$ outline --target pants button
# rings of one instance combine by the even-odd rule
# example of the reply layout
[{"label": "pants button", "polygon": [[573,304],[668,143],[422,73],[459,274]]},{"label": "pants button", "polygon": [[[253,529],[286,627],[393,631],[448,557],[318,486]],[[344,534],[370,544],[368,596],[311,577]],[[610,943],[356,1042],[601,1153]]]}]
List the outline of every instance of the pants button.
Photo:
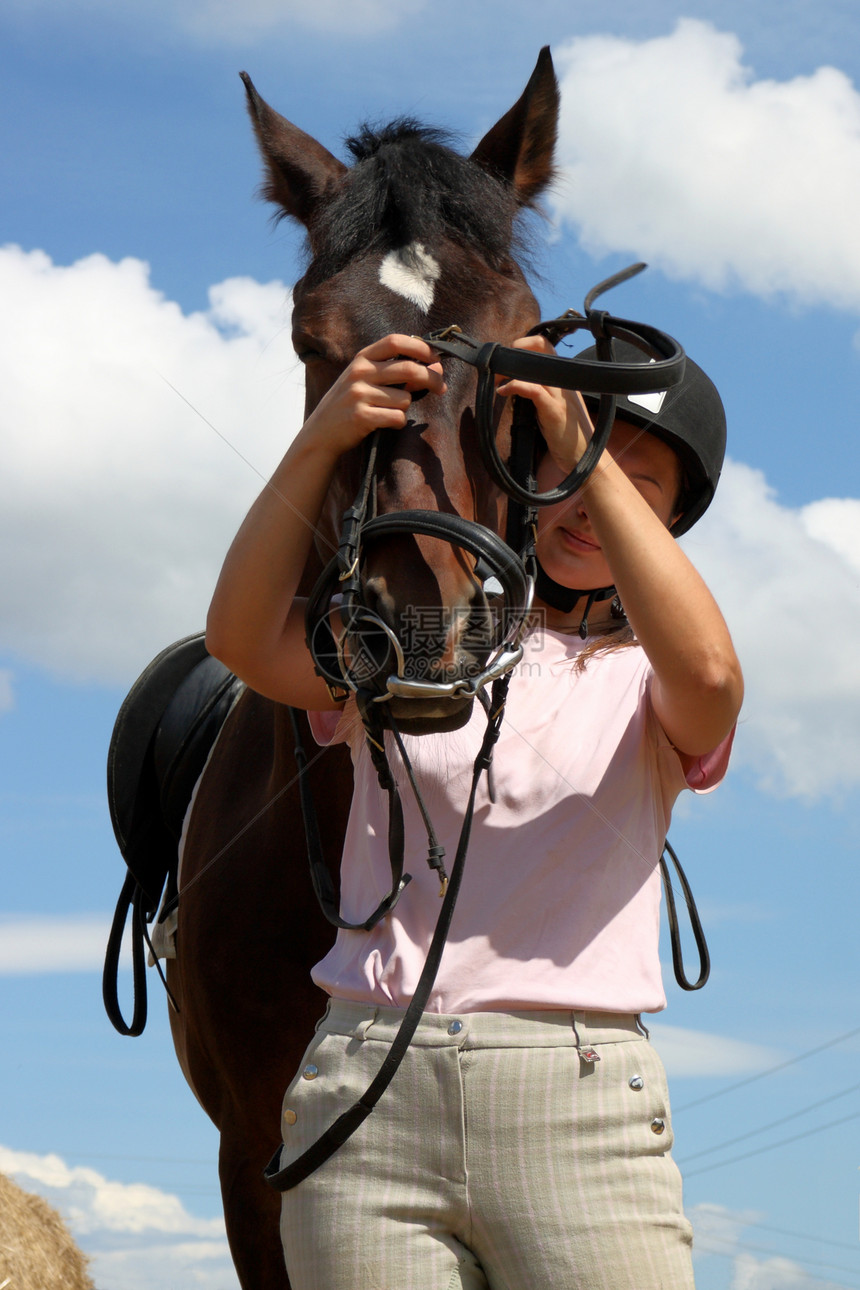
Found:
[{"label": "pants button", "polygon": [[463,1023],[459,1020],[453,1020],[448,1027],[448,1034],[453,1036],[459,1034],[463,1028]]}]

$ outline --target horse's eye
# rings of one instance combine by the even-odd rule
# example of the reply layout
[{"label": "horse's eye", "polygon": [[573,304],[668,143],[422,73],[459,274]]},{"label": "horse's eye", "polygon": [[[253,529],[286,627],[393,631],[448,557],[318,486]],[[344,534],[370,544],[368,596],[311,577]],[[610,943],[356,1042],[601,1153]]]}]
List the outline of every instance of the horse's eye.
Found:
[{"label": "horse's eye", "polygon": [[307,363],[325,358],[324,348],[318,339],[310,334],[294,330],[292,334],[292,341],[293,347],[300,362]]}]

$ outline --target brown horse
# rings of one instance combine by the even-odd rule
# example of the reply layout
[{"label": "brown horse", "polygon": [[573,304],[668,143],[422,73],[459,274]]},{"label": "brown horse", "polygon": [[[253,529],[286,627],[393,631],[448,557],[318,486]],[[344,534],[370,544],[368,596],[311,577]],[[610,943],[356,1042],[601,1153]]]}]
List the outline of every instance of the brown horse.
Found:
[{"label": "brown horse", "polygon": [[[220,1132],[220,1175],[228,1237],[244,1290],[288,1290],[279,1237],[279,1196],[263,1182],[262,1171],[280,1140],[281,1100],[326,1001],[309,979],[309,969],[329,948],[333,933],[317,908],[307,874],[289,711],[247,690],[225,724],[199,787],[184,847],[175,960],[168,963],[169,984],[179,1007],[170,1013],[176,1049],[188,1082]],[[309,264],[294,292],[293,340],[306,369],[306,409],[312,409],[357,350],[389,332],[420,333],[455,322],[474,336],[510,343],[538,320],[537,305],[515,257],[517,215],[534,202],[551,178],[559,95],[548,50],[543,51],[523,95],[466,159],[445,146],[439,133],[405,120],[374,134],[366,130],[349,144],[356,162],[349,168],[263,102],[245,77],[251,116],[266,167],[265,196],[307,229]],[[473,424],[474,374],[463,364],[447,369],[448,395],[416,404],[407,431],[386,437],[378,467],[378,512],[416,508],[455,513],[499,531],[505,504],[479,461]],[[477,596],[474,563],[437,539],[398,536],[373,548],[364,573],[395,623],[410,605],[468,606]],[[337,868],[351,792],[351,768],[342,747],[314,759],[310,770],[327,861]],[[316,560],[327,561],[336,547],[341,515],[353,499],[359,468],[347,460],[330,493],[318,535]],[[408,700],[404,717],[437,722],[444,712],[436,701]],[[499,422],[499,448],[505,456],[507,424]]]}]

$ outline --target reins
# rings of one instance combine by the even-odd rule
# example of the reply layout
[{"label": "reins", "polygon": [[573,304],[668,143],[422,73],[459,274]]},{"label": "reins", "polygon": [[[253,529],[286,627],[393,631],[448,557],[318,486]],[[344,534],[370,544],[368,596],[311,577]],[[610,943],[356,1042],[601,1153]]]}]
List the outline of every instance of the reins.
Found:
[{"label": "reins", "polygon": [[490,715],[480,750],[474,764],[470,791],[454,861],[437,922],[422,972],[397,1033],[377,1074],[361,1098],[345,1112],[300,1156],[284,1168],[280,1168],[281,1148],[278,1149],[264,1172],[265,1179],[275,1190],[288,1191],[306,1178],[334,1154],[360,1126],[371,1112],[391,1082],[408,1048],[423,1013],[438,972],[462,879],[471,831],[477,789],[481,774],[490,769],[493,749],[500,732],[510,673],[493,683]]},{"label": "reins", "polygon": [[[682,989],[693,992],[700,989],[706,984],[710,974],[710,957],[703,929],[693,894],[685,873],[675,852],[667,838],[664,843],[664,849],[659,861],[666,901],[674,973],[676,981]],[[682,889],[699,958],[699,975],[693,983],[686,974],[674,892],[666,858],[667,854],[675,870]]]},{"label": "reins", "polygon": [[[292,1163],[280,1169],[281,1147],[265,1170],[267,1182],[281,1192],[293,1188],[332,1156],[369,1115],[392,1080],[418,1026],[438,972],[464,870],[480,774],[489,770],[502,722],[512,669],[519,660],[536,578],[534,543],[537,509],[567,499],[583,487],[606,446],[615,416],[615,394],[649,394],[680,383],[686,357],[679,343],[651,326],[613,317],[592,307],[597,296],[645,268],[639,263],[597,285],[586,298],[584,316],[573,312],[537,325],[532,331],[555,340],[586,327],[595,341],[598,361],[549,356],[473,340],[452,326],[424,337],[442,355],[470,363],[478,370],[475,417],[482,458],[491,477],[510,500],[506,541],[484,526],[458,516],[418,510],[375,516],[375,469],[380,431],[368,439],[360,485],[353,505],[345,512],[337,555],[326,566],[310,596],[306,611],[306,638],[315,666],[336,699],[354,692],[370,756],[389,802],[390,889],[364,921],[353,923],[342,919],[322,851],[315,815],[304,775],[300,774],[301,798],[314,887],[326,918],[337,928],[368,931],[392,911],[412,876],[404,872],[404,823],[399,791],[383,742],[386,729],[392,731],[428,833],[428,864],[439,873],[443,901],[421,976],[387,1055],[364,1095]],[[362,543],[402,534],[437,537],[470,553],[482,583],[494,578],[501,587],[504,607],[490,645],[490,658],[479,675],[441,683],[414,680],[406,676],[406,657],[393,629],[362,601]],[[393,696],[476,697],[491,683],[486,732],[473,767],[471,787],[449,878],[405,748],[385,703]],[[593,437],[579,464],[557,488],[539,494],[534,483],[540,431],[520,399],[514,415],[510,464],[505,463],[498,452],[493,414],[496,375],[600,395],[600,405]],[[647,363],[614,363],[612,340],[630,341],[652,359]],[[329,617],[337,594],[343,633],[336,640]],[[293,714],[300,771],[307,761]],[[670,915],[675,966],[677,921],[673,900]],[[699,983],[684,988],[699,988],[708,974],[704,958]],[[690,892],[679,866],[686,896]]]}]

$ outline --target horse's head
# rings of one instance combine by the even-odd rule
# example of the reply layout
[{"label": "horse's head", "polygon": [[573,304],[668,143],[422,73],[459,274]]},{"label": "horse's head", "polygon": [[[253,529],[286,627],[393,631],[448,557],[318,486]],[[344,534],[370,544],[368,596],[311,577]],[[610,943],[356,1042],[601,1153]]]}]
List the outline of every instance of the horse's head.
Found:
[{"label": "horse's head", "polygon": [[[538,321],[537,304],[515,256],[517,219],[551,181],[559,96],[549,51],[544,49],[522,97],[483,138],[469,158],[452,151],[439,132],[404,119],[376,132],[366,128],[347,144],[355,160],[350,168],[268,106],[245,77],[251,115],[268,173],[263,194],[308,231],[309,263],[294,291],[293,342],[306,370],[306,412],[312,409],[358,350],[389,333],[421,334],[454,323],[471,335],[508,344]],[[404,644],[412,676],[434,682],[476,675],[487,656],[487,604],[475,556],[437,537],[403,534],[368,543],[362,552],[362,591],[366,603]],[[500,533],[506,504],[481,462],[473,417],[475,376],[471,367],[452,361],[446,365],[447,394],[415,401],[409,423],[401,433],[387,432],[380,445],[376,471],[376,514],[417,509],[457,515]],[[361,466],[357,460],[345,460],[328,498],[317,541],[317,552],[325,563],[337,548],[343,511],[354,501]],[[399,723],[411,729],[457,725],[468,714],[469,699],[393,699]],[[503,409],[498,430],[500,451],[506,456],[508,417]]]}]

